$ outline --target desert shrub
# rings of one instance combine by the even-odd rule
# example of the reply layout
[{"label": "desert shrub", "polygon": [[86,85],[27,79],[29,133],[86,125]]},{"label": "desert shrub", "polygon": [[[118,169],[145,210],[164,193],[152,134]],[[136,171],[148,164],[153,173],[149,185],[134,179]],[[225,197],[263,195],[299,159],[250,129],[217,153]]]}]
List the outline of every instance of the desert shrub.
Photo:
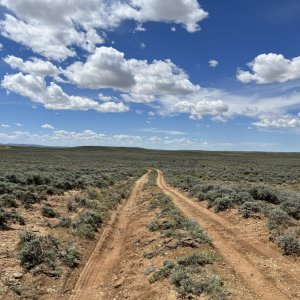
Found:
[{"label": "desert shrub", "polygon": [[172,273],[171,272],[170,279],[171,283],[175,285],[177,288],[177,292],[182,296],[186,296],[190,294],[198,295],[201,293],[201,289],[198,285],[198,284],[193,281],[188,275],[185,269],[184,269],[180,267],[176,267]]},{"label": "desert shrub", "polygon": [[300,256],[300,241],[295,236],[288,234],[286,235],[282,235],[277,238],[277,242],[280,248],[281,248],[284,255],[293,255]]},{"label": "desert shrub", "polygon": [[102,217],[98,214],[92,211],[89,211],[85,213],[80,215],[79,215],[77,219],[72,225],[74,232],[80,236],[82,236],[89,239],[93,239],[98,228],[101,226],[102,222]]},{"label": "desert shrub", "polygon": [[20,200],[25,208],[29,208],[34,204],[39,202],[39,200],[36,194],[30,191],[19,191],[16,196],[17,199]]},{"label": "desert shrub", "polygon": [[263,185],[259,185],[251,188],[249,192],[255,200],[260,200],[268,202],[274,204],[278,204],[280,203],[279,192],[273,188],[269,186]]},{"label": "desert shrub", "polygon": [[229,209],[233,208],[234,204],[232,199],[228,197],[223,197],[221,198],[217,198],[214,202],[214,208],[216,212],[224,211]]},{"label": "desert shrub", "polygon": [[249,202],[253,201],[253,198],[249,192],[245,191],[236,191],[236,192],[233,197],[234,204],[235,203],[239,205],[241,205],[245,203],[245,202]]},{"label": "desert shrub", "polygon": [[54,211],[52,208],[48,207],[44,206],[46,207],[43,207],[41,211],[42,211],[42,215],[45,217],[52,218],[56,218],[60,216],[58,212]]},{"label": "desert shrub", "polygon": [[65,228],[70,228],[72,224],[72,220],[68,217],[62,217],[59,222],[59,226]]},{"label": "desert shrub", "polygon": [[75,202],[81,207],[88,208],[96,208],[97,206],[97,202],[95,200],[91,200],[84,197],[80,195],[76,195],[74,198]]},{"label": "desert shrub", "polygon": [[152,283],[153,283],[164,278],[170,277],[169,276],[176,265],[173,262],[169,261],[165,261],[162,267],[150,277],[149,282]]},{"label": "desert shrub", "polygon": [[150,223],[147,225],[148,230],[152,232],[159,230],[159,228],[158,224],[154,221]]},{"label": "desert shrub", "polygon": [[279,208],[275,208],[271,210],[270,210],[268,214],[268,226],[270,230],[280,229],[281,228],[290,224],[290,219],[287,213]]},{"label": "desert shrub", "polygon": [[211,252],[194,252],[190,254],[179,258],[177,259],[177,263],[180,265],[187,266],[191,265],[193,266],[198,265],[203,266],[207,264],[212,264],[216,258],[215,253]]},{"label": "desert shrub", "polygon": [[74,201],[70,200],[67,202],[67,208],[69,212],[76,212],[77,208],[76,203]]},{"label": "desert shrub", "polygon": [[3,207],[10,207],[17,208],[18,206],[16,200],[14,196],[10,194],[3,194],[5,195],[1,196],[0,201],[0,206]]},{"label": "desert shrub", "polygon": [[90,187],[90,188],[87,189],[87,193],[89,198],[93,200],[95,200],[99,198],[99,193],[97,189],[95,188]]},{"label": "desert shrub", "polygon": [[201,282],[201,289],[204,293],[208,294],[210,298],[208,299],[212,299],[219,300],[226,299],[229,294],[229,293],[224,284],[224,282],[221,277],[220,277],[216,275],[212,275],[210,276],[206,276]]},{"label": "desert shrub", "polygon": [[21,265],[27,270],[29,270],[41,264],[45,264],[54,269],[56,265],[57,256],[59,248],[59,244],[58,240],[51,236],[50,235],[46,236],[39,236],[33,233],[27,231],[20,234],[20,247],[18,251],[18,257],[21,261]]},{"label": "desert shrub", "polygon": [[240,212],[244,218],[248,218],[260,212],[261,212],[261,207],[258,203],[254,202],[246,202],[240,206],[239,210]]},{"label": "desert shrub", "polygon": [[25,225],[25,221],[24,220],[15,210],[11,211],[6,211],[1,208],[0,209],[0,229],[7,229],[10,222],[19,222],[20,225]]},{"label": "desert shrub", "polygon": [[79,249],[74,245],[70,245],[66,250],[61,253],[63,263],[68,266],[72,268],[77,267],[79,264],[81,255]]},{"label": "desert shrub", "polygon": [[285,201],[281,204],[281,208],[290,216],[296,219],[296,220],[300,220],[300,199],[295,197],[296,198],[289,199]]}]

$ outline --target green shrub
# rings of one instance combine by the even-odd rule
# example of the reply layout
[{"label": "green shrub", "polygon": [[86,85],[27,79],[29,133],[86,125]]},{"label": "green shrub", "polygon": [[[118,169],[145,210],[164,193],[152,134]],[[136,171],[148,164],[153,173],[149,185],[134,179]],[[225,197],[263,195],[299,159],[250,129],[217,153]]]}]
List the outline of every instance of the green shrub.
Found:
[{"label": "green shrub", "polygon": [[17,208],[18,206],[16,200],[14,196],[10,194],[5,194],[1,196],[0,201],[0,206],[3,207],[10,207]]},{"label": "green shrub", "polygon": [[279,192],[273,188],[269,186],[263,185],[258,185],[260,186],[256,186],[250,189],[250,193],[255,200],[260,200],[268,202],[274,204],[279,204],[280,202]]},{"label": "green shrub", "polygon": [[217,198],[214,203],[214,208],[216,212],[224,211],[229,209],[233,208],[234,204],[232,199],[227,197],[222,197],[224,198]]},{"label": "green shrub", "polygon": [[58,212],[54,211],[52,208],[48,207],[47,208],[46,206],[42,208],[42,215],[45,217],[52,218],[56,218],[60,216]]},{"label": "green shrub", "polygon": [[237,205],[241,205],[245,203],[246,202],[252,202],[253,200],[253,198],[249,192],[245,191],[236,191],[236,193],[234,195],[233,199],[234,203],[239,204]]},{"label": "green shrub", "polygon": [[193,266],[198,265],[203,266],[207,264],[211,264],[215,261],[216,255],[215,257],[215,253],[211,252],[194,252],[190,254],[179,258],[177,259],[177,263],[180,265],[187,266],[191,265]]},{"label": "green shrub", "polygon": [[292,198],[294,199],[289,199],[284,202],[281,204],[281,208],[290,216],[296,219],[296,220],[300,220],[300,198]]},{"label": "green shrub", "polygon": [[98,214],[92,211],[89,211],[85,213],[80,215],[79,215],[77,219],[72,225],[75,233],[81,236],[91,239],[93,239],[95,235],[95,231],[101,226],[102,222],[102,217]]},{"label": "green shrub", "polygon": [[72,220],[68,217],[62,217],[59,222],[59,226],[65,228],[70,228],[72,225]]},{"label": "green shrub", "polygon": [[163,266],[149,278],[149,282],[152,283],[153,283],[164,278],[170,277],[169,276],[176,265],[173,262],[169,261],[165,261],[163,264]]},{"label": "green shrub", "polygon": [[33,233],[29,232],[22,232],[20,235],[21,244],[20,242],[20,248],[18,251],[18,257],[21,261],[21,265],[27,270],[29,270],[40,264],[45,264],[54,269],[55,269],[58,252],[59,248],[59,244],[58,240],[51,236],[50,235],[46,236],[39,236]]},{"label": "green shrub", "polygon": [[219,300],[226,299],[229,294],[229,293],[225,286],[224,287],[224,282],[221,277],[220,277],[216,275],[212,275],[210,276],[206,276],[201,282],[201,290],[205,293],[211,297],[208,299],[212,299]]},{"label": "green shrub", "polygon": [[14,210],[10,211],[6,211],[1,208],[0,209],[0,229],[7,229],[10,222],[19,222],[20,225],[25,225],[25,222],[23,218]]},{"label": "green shrub", "polygon": [[293,255],[300,256],[300,241],[295,236],[291,235],[282,235],[277,238],[277,242],[280,248],[281,248],[284,255]]},{"label": "green shrub", "polygon": [[70,200],[69,200],[67,204],[67,208],[69,212],[76,212],[77,208],[76,203],[74,201]]},{"label": "green shrub", "polygon": [[268,226],[270,230],[281,229],[279,228],[285,227],[290,224],[290,219],[287,213],[279,208],[275,208],[271,210],[270,211],[268,214]]},{"label": "green shrub", "polygon": [[74,268],[78,266],[80,262],[80,257],[81,257],[79,249],[75,246],[73,245],[71,246],[61,253],[63,263],[68,266],[72,268]]},{"label": "green shrub", "polygon": [[261,212],[261,207],[258,203],[254,202],[246,202],[240,206],[239,210],[242,215],[244,218],[248,218],[256,214]]},{"label": "green shrub", "polygon": [[39,200],[36,194],[30,191],[20,191],[16,194],[16,198],[21,201],[25,208],[27,209],[32,207],[32,204],[38,203],[39,201]]}]

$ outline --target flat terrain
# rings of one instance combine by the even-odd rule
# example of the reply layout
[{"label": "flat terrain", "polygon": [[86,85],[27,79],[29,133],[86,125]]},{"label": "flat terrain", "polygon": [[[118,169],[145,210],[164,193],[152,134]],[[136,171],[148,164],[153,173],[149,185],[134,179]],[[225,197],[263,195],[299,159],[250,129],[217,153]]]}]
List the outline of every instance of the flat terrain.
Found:
[{"label": "flat terrain", "polygon": [[88,147],[65,149],[58,149],[3,147],[2,152],[2,170],[0,174],[0,268],[0,299],[7,299],[156,299],[300,299],[300,223],[300,154],[180,152]]}]

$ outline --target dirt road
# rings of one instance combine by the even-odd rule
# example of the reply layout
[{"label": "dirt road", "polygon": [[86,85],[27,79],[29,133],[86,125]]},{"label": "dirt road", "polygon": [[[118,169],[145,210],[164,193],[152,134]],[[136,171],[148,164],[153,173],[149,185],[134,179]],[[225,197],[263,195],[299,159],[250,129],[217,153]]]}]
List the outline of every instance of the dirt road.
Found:
[{"label": "dirt road", "polygon": [[148,174],[145,174],[137,181],[128,199],[122,205],[112,216],[110,221],[103,232],[92,254],[84,268],[69,299],[72,300],[78,299],[79,300],[90,300],[107,299],[105,292],[106,286],[110,285],[110,284],[115,266],[118,262],[123,245],[124,233],[130,221],[130,217],[132,213],[132,209],[135,203],[139,191],[147,179]]},{"label": "dirt road", "polygon": [[252,238],[242,237],[237,227],[220,216],[209,210],[201,206],[195,201],[187,197],[178,191],[167,185],[163,177],[162,172],[158,170],[157,184],[161,190],[172,198],[176,206],[188,217],[198,222],[208,233],[213,239],[213,243],[226,262],[228,268],[232,268],[243,283],[255,298],[260,299],[270,299],[274,300],[287,299],[300,299],[300,293],[299,289],[300,283],[300,272],[299,263],[295,262],[288,258],[284,257],[275,249]]}]

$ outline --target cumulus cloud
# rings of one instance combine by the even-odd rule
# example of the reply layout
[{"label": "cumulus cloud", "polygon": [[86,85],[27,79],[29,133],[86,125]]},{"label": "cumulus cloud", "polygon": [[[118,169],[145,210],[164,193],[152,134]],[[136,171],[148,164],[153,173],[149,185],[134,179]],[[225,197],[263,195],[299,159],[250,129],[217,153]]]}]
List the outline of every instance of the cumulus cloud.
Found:
[{"label": "cumulus cloud", "polygon": [[5,128],[10,128],[10,125],[6,124],[1,124],[0,127]]},{"label": "cumulus cloud", "polygon": [[51,125],[46,123],[46,124],[41,125],[41,128],[53,130],[55,129],[55,127]]},{"label": "cumulus cloud", "polygon": [[188,32],[194,32],[200,29],[198,23],[209,15],[200,6],[197,0],[139,0],[121,1],[99,0],[71,0],[67,1],[57,0],[13,0],[1,0],[0,4],[8,9],[8,13],[6,13],[4,19],[0,22],[0,26],[2,35],[26,46],[30,48],[35,52],[52,59],[63,60],[71,56],[75,56],[77,52],[71,47],[74,45],[78,46],[87,51],[93,52],[96,45],[103,43],[103,37],[99,34],[99,30],[113,30],[124,20],[134,20],[140,24],[149,21],[163,22],[180,24],[184,26]]},{"label": "cumulus cloud", "polygon": [[48,86],[42,77],[36,76],[29,74],[25,76],[22,72],[12,75],[5,75],[5,76],[2,82],[2,86],[9,91],[16,93],[29,98],[34,102],[43,104],[45,108],[50,109],[73,110],[95,110],[99,112],[125,112],[130,109],[122,103],[108,102],[100,104],[98,102],[88,98],[69,95],[64,92],[61,87],[52,82]]},{"label": "cumulus cloud", "polygon": [[210,67],[215,68],[219,65],[219,62],[216,60],[212,59],[211,61],[210,59],[208,63]]},{"label": "cumulus cloud", "polygon": [[174,96],[165,96],[160,99],[160,114],[164,115],[175,114],[181,113],[188,114],[191,119],[200,119],[204,116],[216,116],[228,112],[228,105],[222,100],[218,99],[218,97],[215,97],[214,92],[207,92],[200,90],[200,91],[192,94],[180,97]]},{"label": "cumulus cloud", "polygon": [[253,123],[255,126],[263,128],[295,128],[300,127],[300,117],[298,113],[298,116],[286,115],[279,116],[271,118],[269,117],[263,118],[257,122]]},{"label": "cumulus cloud", "polygon": [[300,57],[296,57],[291,59],[286,58],[281,54],[268,53],[270,54],[260,54],[252,61],[248,65],[251,71],[238,70],[237,75],[238,80],[244,83],[249,83],[253,81],[259,84],[264,84],[277,82],[282,83],[291,80],[300,79]]},{"label": "cumulus cloud", "polygon": [[32,58],[31,60],[25,61],[21,58],[11,55],[9,55],[4,58],[4,62],[8,64],[12,68],[16,69],[24,73],[30,74],[43,77],[48,76],[52,77],[56,77],[59,73],[60,72],[58,68],[53,64],[51,62],[42,60],[37,58]]},{"label": "cumulus cloud", "polygon": [[151,64],[145,60],[125,59],[123,53],[111,47],[100,47],[96,49],[95,53],[88,57],[87,62],[77,62],[67,67],[63,74],[73,83],[80,87],[96,89],[105,88],[110,88],[127,93],[122,96],[126,101],[137,102],[151,102],[155,100],[155,96],[168,95],[180,95],[197,91],[201,88],[191,83],[186,73],[172,62],[168,60],[163,61],[159,60],[154,60]]}]

